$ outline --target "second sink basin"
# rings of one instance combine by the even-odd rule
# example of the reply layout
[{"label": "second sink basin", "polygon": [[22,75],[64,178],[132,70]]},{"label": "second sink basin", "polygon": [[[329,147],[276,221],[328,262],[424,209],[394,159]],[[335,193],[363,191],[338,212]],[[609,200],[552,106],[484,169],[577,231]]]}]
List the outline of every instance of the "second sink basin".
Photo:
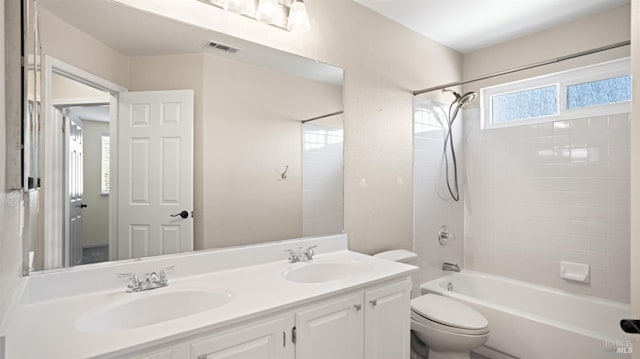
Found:
[{"label": "second sink basin", "polygon": [[152,291],[129,294],[134,298],[106,307],[105,309],[90,313],[80,318],[76,324],[79,329],[88,332],[104,332],[133,329],[183,317],[214,309],[230,302],[233,297],[231,293],[221,290],[188,289],[170,290],[159,289]]},{"label": "second sink basin", "polygon": [[290,281],[300,283],[319,283],[342,279],[353,275],[362,273],[370,270],[374,267],[372,265],[355,260],[349,260],[345,261],[325,262],[310,262],[297,264],[283,273],[283,277]]}]

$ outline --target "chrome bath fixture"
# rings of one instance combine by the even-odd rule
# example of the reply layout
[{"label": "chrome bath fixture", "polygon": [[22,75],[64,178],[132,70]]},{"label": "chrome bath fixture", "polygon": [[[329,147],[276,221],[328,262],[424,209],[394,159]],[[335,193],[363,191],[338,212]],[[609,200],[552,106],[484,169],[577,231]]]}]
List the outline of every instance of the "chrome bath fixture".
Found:
[{"label": "chrome bath fixture", "polygon": [[444,262],[442,268],[443,271],[449,271],[456,272],[460,272],[460,269],[458,265],[456,264],[451,263],[447,262]]},{"label": "chrome bath fixture", "polygon": [[[445,136],[443,151],[443,156],[445,160],[445,174],[447,187],[452,199],[457,202],[460,198],[459,192],[458,175],[457,160],[452,135],[452,126],[461,108],[471,103],[477,98],[477,94],[474,92],[468,92],[462,95],[454,91],[443,88],[443,92],[452,92],[455,97],[454,101],[450,104],[448,113],[447,126],[447,132]],[[446,153],[448,148],[452,159],[453,171],[453,187],[450,179],[449,162],[449,157]]]},{"label": "chrome bath fixture", "polygon": [[287,249],[284,251],[289,253],[288,261],[291,263],[304,262],[311,261],[315,253],[314,249],[318,246],[316,245],[307,247],[304,251],[301,246],[297,251],[293,249]]},{"label": "chrome bath fixture", "polygon": [[160,288],[164,287],[168,285],[168,279],[165,271],[175,269],[175,264],[174,266],[164,267],[161,269],[159,273],[154,272],[146,273],[147,277],[144,281],[140,281],[137,274],[132,272],[128,273],[119,273],[117,277],[129,277],[129,281],[126,292],[130,293],[143,291]]},{"label": "chrome bath fixture", "polygon": [[450,241],[455,240],[455,235],[449,232],[448,226],[444,225],[440,227],[438,234],[438,238],[440,245],[445,246]]}]

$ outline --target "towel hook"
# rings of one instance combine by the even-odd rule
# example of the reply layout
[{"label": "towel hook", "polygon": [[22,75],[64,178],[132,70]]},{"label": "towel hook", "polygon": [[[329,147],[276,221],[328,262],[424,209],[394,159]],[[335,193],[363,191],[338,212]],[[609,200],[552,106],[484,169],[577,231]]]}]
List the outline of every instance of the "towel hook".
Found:
[{"label": "towel hook", "polygon": [[289,166],[287,165],[284,171],[281,175],[282,180],[283,179],[287,179],[287,174],[288,168]]}]

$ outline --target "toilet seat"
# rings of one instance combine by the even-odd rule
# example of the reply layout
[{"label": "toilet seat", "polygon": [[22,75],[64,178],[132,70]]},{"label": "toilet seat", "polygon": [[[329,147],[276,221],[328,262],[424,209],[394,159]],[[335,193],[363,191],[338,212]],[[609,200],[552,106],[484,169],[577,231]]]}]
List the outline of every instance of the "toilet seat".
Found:
[{"label": "toilet seat", "polygon": [[411,319],[421,324],[436,328],[440,330],[458,334],[473,335],[481,335],[489,333],[488,320],[481,314],[472,308],[453,299],[438,295],[432,294],[427,294],[411,300]]}]

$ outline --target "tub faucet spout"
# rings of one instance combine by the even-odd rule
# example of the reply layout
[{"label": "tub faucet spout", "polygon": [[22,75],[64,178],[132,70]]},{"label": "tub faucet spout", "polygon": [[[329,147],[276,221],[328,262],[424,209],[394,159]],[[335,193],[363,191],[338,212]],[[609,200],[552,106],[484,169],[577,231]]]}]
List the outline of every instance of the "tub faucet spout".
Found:
[{"label": "tub faucet spout", "polygon": [[443,271],[447,271],[460,272],[460,267],[456,264],[451,263],[447,262],[444,262],[442,268]]}]

